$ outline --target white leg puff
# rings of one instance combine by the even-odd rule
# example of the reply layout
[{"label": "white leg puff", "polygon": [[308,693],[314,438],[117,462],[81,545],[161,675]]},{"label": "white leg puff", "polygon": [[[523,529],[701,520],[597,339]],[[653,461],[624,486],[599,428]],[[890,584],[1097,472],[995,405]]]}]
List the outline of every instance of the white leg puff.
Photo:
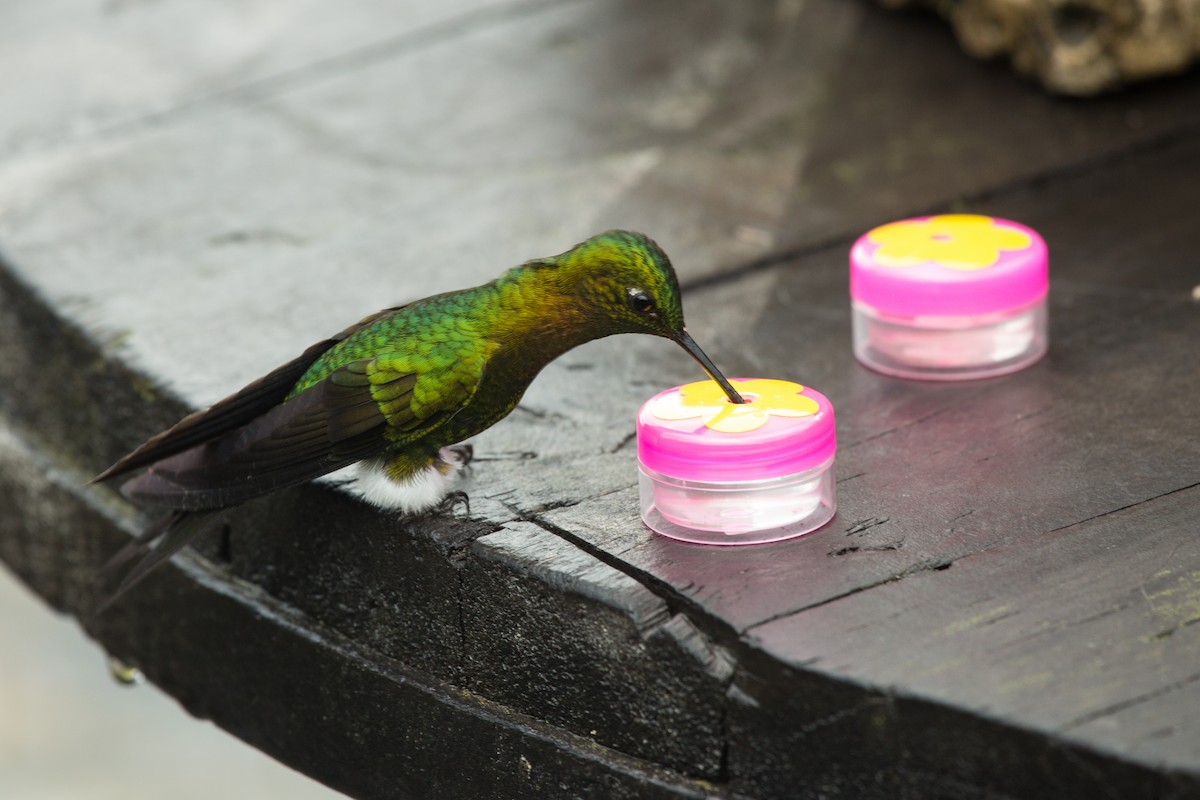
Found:
[{"label": "white leg puff", "polygon": [[461,452],[450,448],[442,448],[437,461],[403,481],[393,481],[386,473],[386,459],[372,459],[361,462],[356,469],[356,480],[353,487],[362,499],[381,508],[411,514],[429,510],[440,503],[449,492],[465,460]]}]

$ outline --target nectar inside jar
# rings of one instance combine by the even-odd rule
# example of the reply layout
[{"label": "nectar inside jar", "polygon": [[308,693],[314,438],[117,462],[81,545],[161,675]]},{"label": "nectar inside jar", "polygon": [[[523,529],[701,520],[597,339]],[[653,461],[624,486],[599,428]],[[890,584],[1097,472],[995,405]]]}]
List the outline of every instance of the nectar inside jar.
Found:
[{"label": "nectar inside jar", "polygon": [[861,363],[879,372],[900,377],[930,380],[965,380],[1006,374],[1033,364],[1045,354],[1048,344],[1046,301],[1048,286],[1047,247],[1035,231],[1015,222],[978,215],[959,214],[910,219],[881,226],[860,237],[850,252],[850,284],[854,354]]},{"label": "nectar inside jar", "polygon": [[715,381],[700,381],[663,392],[643,404],[637,422],[641,518],[650,529],[663,535],[688,542],[724,545],[763,543],[794,537],[821,527],[835,515],[836,499],[832,470],[836,447],[834,411],[828,399],[814,390],[789,381],[736,379],[730,381],[747,402],[731,404]]}]

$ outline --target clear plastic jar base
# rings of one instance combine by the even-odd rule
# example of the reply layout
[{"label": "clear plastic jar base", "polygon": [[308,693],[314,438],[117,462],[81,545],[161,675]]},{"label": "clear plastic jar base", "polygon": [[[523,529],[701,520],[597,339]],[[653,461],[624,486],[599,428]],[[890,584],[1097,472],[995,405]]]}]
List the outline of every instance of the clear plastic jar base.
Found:
[{"label": "clear plastic jar base", "polygon": [[768,543],[797,537],[816,530],[829,522],[836,512],[836,493],[830,462],[817,469],[779,479],[721,484],[680,481],[640,470],[641,519],[651,530],[673,539],[706,545],[736,545]]},{"label": "clear plastic jar base", "polygon": [[854,352],[857,359],[865,366],[884,375],[914,380],[933,381],[963,381],[997,377],[1014,373],[1032,365],[1045,356],[1047,348],[1043,347],[1017,359],[991,364],[985,367],[959,368],[914,367],[909,364],[894,361],[879,353],[868,348]]},{"label": "clear plastic jar base", "polygon": [[1047,353],[1046,316],[1044,300],[1032,307],[986,317],[928,318],[906,318],[883,314],[856,303],[853,310],[853,346],[855,356],[865,367],[889,376],[928,381],[962,381],[1001,376],[1024,369],[1041,359]]},{"label": "clear plastic jar base", "polygon": [[651,506],[643,515],[643,522],[654,532],[669,538],[691,543],[710,545],[739,545],[762,544],[795,538],[817,530],[826,524],[834,515],[835,511],[833,507],[822,504],[816,513],[792,524],[760,531],[751,531],[740,533],[725,533],[718,531],[706,531],[685,527],[667,520],[655,506]]}]

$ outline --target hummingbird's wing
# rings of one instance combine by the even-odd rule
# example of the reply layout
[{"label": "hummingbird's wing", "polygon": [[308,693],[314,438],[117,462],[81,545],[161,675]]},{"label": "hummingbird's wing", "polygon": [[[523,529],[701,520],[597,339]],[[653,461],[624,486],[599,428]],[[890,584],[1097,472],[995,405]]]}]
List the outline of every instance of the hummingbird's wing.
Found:
[{"label": "hummingbird's wing", "polygon": [[304,391],[220,439],[200,445],[154,464],[148,471],[123,485],[122,492],[138,503],[180,510],[220,509],[326,474],[391,448],[401,447],[436,430],[470,400],[479,384],[485,363],[483,346],[464,344],[455,358],[446,358],[444,348],[436,362],[409,355],[383,355],[347,363]]},{"label": "hummingbird's wing", "polygon": [[337,334],[307,348],[301,355],[248,385],[238,392],[208,408],[192,413],[170,428],[154,436],[95,477],[90,483],[96,483],[136,470],[218,438],[245,425],[281,403],[299,379],[319,357],[342,340],[381,317],[402,307],[397,307],[383,310],[367,317]]}]

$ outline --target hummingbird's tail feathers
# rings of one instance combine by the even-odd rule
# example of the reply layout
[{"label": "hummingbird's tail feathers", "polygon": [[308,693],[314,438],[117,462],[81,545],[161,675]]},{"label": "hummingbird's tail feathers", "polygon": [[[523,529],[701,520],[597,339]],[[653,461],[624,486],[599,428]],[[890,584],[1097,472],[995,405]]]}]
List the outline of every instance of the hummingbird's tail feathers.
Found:
[{"label": "hummingbird's tail feathers", "polygon": [[379,453],[388,443],[384,433],[387,421],[365,388],[360,392],[368,398],[366,402],[350,403],[343,397],[355,390],[337,384],[330,378],[264,413],[228,436],[168,457],[122,486],[122,493],[139,504],[192,511],[223,508],[318,477]]},{"label": "hummingbird's tail feathers", "polygon": [[220,511],[198,512],[173,512],[156,523],[121,549],[99,570],[92,580],[94,591],[99,592],[102,599],[92,607],[90,617],[99,615],[156,568],[180,550],[198,534],[210,526]]},{"label": "hummingbird's tail feathers", "polygon": [[398,307],[383,310],[365,318],[335,335],[312,345],[296,358],[207,409],[194,412],[169,429],[154,436],[91,480],[92,484],[125,474],[212,441],[236,430],[283,402],[293,387],[318,358],[339,342],[384,315],[396,311]]}]

